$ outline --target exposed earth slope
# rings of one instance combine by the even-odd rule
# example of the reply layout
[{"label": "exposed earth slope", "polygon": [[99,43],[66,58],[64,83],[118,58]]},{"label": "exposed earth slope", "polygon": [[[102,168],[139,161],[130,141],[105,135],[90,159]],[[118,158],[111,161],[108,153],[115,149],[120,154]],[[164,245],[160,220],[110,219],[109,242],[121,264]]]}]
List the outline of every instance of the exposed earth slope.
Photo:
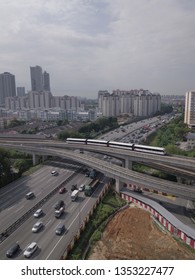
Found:
[{"label": "exposed earth slope", "polygon": [[172,260],[187,259],[185,260],[195,259],[195,251],[189,250],[180,242],[178,242],[170,235],[162,231],[153,221],[148,212],[138,208],[133,208],[131,207],[120,212],[108,223],[102,237],[91,250],[90,255],[87,259],[96,260],[114,260],[118,259],[123,260],[130,260],[128,259],[137,260]]}]

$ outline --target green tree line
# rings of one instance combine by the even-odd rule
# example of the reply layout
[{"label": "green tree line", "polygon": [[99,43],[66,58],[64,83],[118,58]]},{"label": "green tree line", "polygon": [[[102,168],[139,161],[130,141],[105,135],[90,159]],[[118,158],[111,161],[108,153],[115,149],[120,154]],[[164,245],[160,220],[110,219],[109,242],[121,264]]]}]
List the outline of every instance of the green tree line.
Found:
[{"label": "green tree line", "polygon": [[78,132],[75,132],[63,131],[58,134],[58,139],[60,140],[64,140],[69,137],[78,138],[93,138],[97,136],[97,135],[101,133],[105,133],[107,131],[114,129],[118,127],[117,118],[113,117],[108,117],[110,118],[101,118],[94,122],[90,122],[86,124],[79,128]]}]

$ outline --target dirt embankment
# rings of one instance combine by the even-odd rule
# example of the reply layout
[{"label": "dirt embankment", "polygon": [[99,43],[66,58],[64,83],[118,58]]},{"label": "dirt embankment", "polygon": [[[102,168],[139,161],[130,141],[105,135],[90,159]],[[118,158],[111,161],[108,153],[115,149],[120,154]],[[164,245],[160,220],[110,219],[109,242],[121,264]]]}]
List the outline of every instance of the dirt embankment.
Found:
[{"label": "dirt embankment", "polygon": [[106,228],[100,241],[98,241],[92,250],[88,259],[95,260],[114,260],[118,259],[123,260],[127,260],[131,259],[136,260],[175,260],[184,259],[188,260],[195,259],[195,252],[192,252],[178,242],[170,235],[160,230],[153,221],[148,212],[138,208],[128,208],[123,211],[118,213],[109,223]]}]

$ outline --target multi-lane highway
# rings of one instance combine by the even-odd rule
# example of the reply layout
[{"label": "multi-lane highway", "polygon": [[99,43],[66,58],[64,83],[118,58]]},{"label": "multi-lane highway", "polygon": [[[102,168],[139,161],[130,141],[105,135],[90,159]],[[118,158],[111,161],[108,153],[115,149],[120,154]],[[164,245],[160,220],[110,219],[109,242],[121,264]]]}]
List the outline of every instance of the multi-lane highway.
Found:
[{"label": "multi-lane highway", "polygon": [[[80,173],[75,173],[75,175],[65,186],[67,191],[62,194],[58,192],[49,198],[41,207],[44,213],[41,218],[34,218],[33,213],[0,244],[0,259],[6,259],[6,252],[12,244],[18,241],[21,248],[20,252],[16,254],[15,259],[24,259],[23,253],[28,244],[35,241],[38,245],[38,250],[33,254],[32,259],[59,259],[81,225],[83,220],[91,209],[103,187],[103,183],[99,185],[99,186],[91,197],[85,197],[84,192],[80,192],[78,199],[74,202],[71,201],[71,188],[72,184],[77,184],[77,185],[90,183],[91,179]],[[69,170],[61,168],[55,168],[59,172],[59,176],[51,176],[52,166],[45,166],[31,175],[7,186],[0,190],[1,200],[1,210],[0,214],[1,230],[4,229],[36,204],[40,200],[48,194],[53,189],[69,177],[73,172]],[[65,203],[65,212],[58,220],[54,215],[54,206],[57,201],[62,199]],[[60,236],[55,235],[55,230],[59,223],[64,223],[66,231]],[[33,233],[32,230],[33,225],[40,220],[43,222],[44,226],[38,233]],[[35,198],[27,201],[24,194],[32,190],[35,194]]]}]

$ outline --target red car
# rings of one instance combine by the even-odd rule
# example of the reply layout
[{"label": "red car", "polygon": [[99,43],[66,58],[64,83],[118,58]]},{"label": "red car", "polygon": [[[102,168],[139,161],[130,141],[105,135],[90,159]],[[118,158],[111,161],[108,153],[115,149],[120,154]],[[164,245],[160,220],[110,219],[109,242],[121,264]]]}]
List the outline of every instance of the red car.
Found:
[{"label": "red car", "polygon": [[61,194],[65,192],[66,191],[65,187],[61,187],[59,190],[60,195]]}]

